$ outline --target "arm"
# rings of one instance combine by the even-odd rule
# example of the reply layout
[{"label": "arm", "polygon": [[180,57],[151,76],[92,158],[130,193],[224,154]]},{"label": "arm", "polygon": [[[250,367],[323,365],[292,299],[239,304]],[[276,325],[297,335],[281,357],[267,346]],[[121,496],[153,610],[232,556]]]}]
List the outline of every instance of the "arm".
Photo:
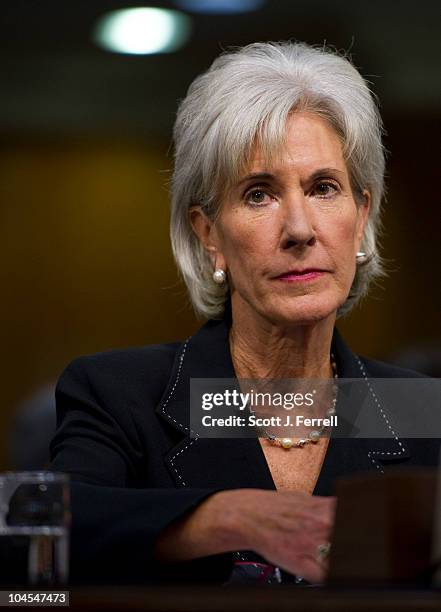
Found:
[{"label": "arm", "polygon": [[[221,555],[205,563],[199,562],[173,564],[157,562],[154,552],[155,540],[164,529],[187,514],[217,489],[139,488],[138,466],[143,452],[129,410],[112,411],[94,387],[88,361],[76,360],[65,370],[57,386],[57,432],[51,445],[52,469],[70,474],[71,480],[72,537],[71,542],[71,577],[73,582],[145,582],[191,580],[200,581],[209,580],[223,582],[231,571],[231,555]],[[105,381],[100,381],[101,386],[107,386]]]}]

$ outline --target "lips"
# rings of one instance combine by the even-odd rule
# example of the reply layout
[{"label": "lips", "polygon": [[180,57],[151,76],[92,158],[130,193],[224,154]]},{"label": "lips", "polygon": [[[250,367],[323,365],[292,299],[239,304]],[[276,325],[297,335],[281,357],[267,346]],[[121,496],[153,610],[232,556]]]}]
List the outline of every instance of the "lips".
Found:
[{"label": "lips", "polygon": [[294,277],[306,277],[312,275],[318,275],[322,274],[327,271],[322,269],[310,268],[300,270],[291,270],[284,273],[274,278],[278,279],[282,279]]},{"label": "lips", "polygon": [[312,282],[320,278],[328,271],[314,268],[309,268],[302,270],[292,270],[277,276],[274,280],[286,283],[292,283],[299,284],[305,283]]}]

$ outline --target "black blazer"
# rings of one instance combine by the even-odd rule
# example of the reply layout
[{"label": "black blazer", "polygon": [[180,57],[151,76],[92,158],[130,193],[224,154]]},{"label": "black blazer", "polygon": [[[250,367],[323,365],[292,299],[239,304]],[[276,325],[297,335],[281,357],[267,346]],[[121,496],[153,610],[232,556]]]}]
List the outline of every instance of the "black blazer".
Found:
[{"label": "black blazer", "polygon": [[[76,359],[64,371],[57,385],[57,431],[51,445],[52,469],[71,474],[72,540],[71,572],[72,582],[112,582],[203,581],[224,582],[232,569],[232,555],[228,554],[172,565],[159,565],[153,558],[154,541],[162,530],[216,491],[244,487],[276,489],[258,439],[194,439],[189,436],[189,378],[234,378],[235,374],[229,350],[228,336],[229,324],[224,320],[209,322],[185,342],[114,351]],[[314,495],[331,495],[336,477],[360,471],[374,471],[380,475],[395,465],[436,465],[439,451],[439,440],[400,440],[398,427],[387,439],[331,439]],[[419,374],[354,355],[335,330],[332,345],[340,378],[358,378],[413,377]],[[371,413],[387,428],[387,409],[375,402]]]}]

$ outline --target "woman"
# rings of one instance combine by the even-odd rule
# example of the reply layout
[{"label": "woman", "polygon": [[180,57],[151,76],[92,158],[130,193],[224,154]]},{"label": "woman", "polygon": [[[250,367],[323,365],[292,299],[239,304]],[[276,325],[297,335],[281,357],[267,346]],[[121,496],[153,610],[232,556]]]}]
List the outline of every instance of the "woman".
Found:
[{"label": "woman", "polygon": [[337,476],[360,470],[376,470],[379,474],[394,463],[435,463],[435,445],[412,449],[385,421],[385,408],[377,405],[372,417],[390,428],[391,438],[379,440],[308,439],[307,443],[289,442],[263,435],[258,439],[192,439],[189,423],[189,383],[191,378],[332,378],[407,377],[415,374],[353,355],[334,328],[336,317],[350,310],[383,271],[376,241],[383,188],[384,159],[379,114],[365,81],[347,59],[300,43],[258,43],[219,57],[207,72],[195,80],[179,110],[174,133],[176,153],[173,182],[171,232],[173,251],[197,313],[211,320],[186,342],[113,352],[75,360],[62,375],[57,390],[59,428],[52,444],[53,468],[72,475],[72,573],[77,580],[184,580],[225,582],[236,563],[264,562],[315,583],[324,580],[335,509],[332,484]]}]

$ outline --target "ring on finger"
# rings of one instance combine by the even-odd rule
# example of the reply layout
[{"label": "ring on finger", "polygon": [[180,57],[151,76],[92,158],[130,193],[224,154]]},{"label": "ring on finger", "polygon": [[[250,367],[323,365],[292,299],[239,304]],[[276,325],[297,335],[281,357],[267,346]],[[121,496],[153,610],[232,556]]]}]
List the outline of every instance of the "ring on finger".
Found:
[{"label": "ring on finger", "polygon": [[329,556],[331,548],[331,543],[328,541],[318,545],[316,551],[316,558],[317,562],[322,562],[326,560]]}]

